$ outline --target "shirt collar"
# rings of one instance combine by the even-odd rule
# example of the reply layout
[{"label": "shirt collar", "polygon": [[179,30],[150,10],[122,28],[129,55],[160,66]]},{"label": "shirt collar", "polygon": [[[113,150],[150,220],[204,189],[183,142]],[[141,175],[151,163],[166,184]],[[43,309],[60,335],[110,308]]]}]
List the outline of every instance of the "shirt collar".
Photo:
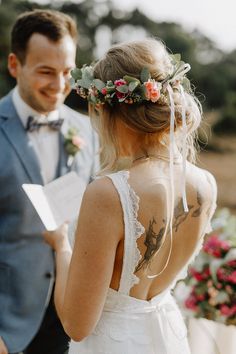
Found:
[{"label": "shirt collar", "polygon": [[55,110],[51,112],[47,115],[40,114],[40,113],[36,111],[25,102],[20,95],[18,86],[16,86],[13,91],[12,100],[13,98],[13,103],[15,107],[19,117],[22,122],[23,126],[26,127],[28,118],[30,116],[32,116],[41,121],[46,120],[44,119],[51,120],[57,120],[59,117],[59,111]]}]

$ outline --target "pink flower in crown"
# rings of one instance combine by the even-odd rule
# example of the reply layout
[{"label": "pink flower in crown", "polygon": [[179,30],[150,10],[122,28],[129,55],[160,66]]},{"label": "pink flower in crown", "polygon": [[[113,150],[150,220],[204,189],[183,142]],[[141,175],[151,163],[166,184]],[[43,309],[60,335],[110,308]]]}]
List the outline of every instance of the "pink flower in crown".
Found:
[{"label": "pink flower in crown", "polygon": [[148,81],[144,83],[144,85],[146,89],[146,95],[147,99],[152,101],[154,103],[158,101],[160,97],[160,88],[158,86],[157,82],[155,80],[149,79]]},{"label": "pink flower in crown", "polygon": [[120,80],[115,80],[115,83],[114,81],[115,86],[120,86],[125,85],[128,83],[123,79],[118,79]]},{"label": "pink flower in crown", "polygon": [[[114,83],[116,87],[122,86],[127,84],[127,82],[123,79],[118,79],[120,80],[115,80]],[[116,91],[116,95],[118,99],[122,99],[125,98],[126,94],[118,91]]]}]

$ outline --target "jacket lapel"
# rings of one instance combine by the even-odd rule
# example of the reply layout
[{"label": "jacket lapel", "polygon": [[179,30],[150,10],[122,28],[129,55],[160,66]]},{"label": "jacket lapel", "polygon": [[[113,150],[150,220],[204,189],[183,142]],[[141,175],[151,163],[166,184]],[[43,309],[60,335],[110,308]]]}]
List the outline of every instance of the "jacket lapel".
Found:
[{"label": "jacket lapel", "polygon": [[68,165],[68,159],[69,157],[64,147],[64,141],[65,139],[63,134],[60,130],[59,137],[59,158],[56,177],[62,176],[69,172],[70,171],[70,167]]},{"label": "jacket lapel", "polygon": [[8,109],[4,111],[6,111],[3,123],[2,122],[1,127],[9,142],[14,149],[16,154],[20,160],[28,176],[32,183],[39,184],[44,184],[43,179],[41,175],[39,163],[31,142],[27,135],[14,107],[12,102],[11,97],[8,97]]}]

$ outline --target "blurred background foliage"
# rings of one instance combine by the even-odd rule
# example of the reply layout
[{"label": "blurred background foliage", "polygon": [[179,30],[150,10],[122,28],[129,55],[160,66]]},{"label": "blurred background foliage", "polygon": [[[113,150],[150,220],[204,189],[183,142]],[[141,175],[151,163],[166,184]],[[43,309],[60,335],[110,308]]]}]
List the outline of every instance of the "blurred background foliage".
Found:
[{"label": "blurred background foliage", "polygon": [[[10,50],[10,30],[18,14],[24,11],[36,8],[54,8],[71,15],[77,21],[79,32],[79,37],[77,61],[77,66],[98,59],[111,44],[123,41],[153,36],[163,40],[173,53],[181,53],[183,61],[191,63],[192,69],[189,76],[192,83],[196,88],[195,92],[203,106],[205,112],[211,116],[210,122],[213,126],[213,131],[217,134],[236,134],[236,49],[229,53],[224,52],[218,48],[212,40],[199,31],[188,32],[179,24],[168,22],[157,22],[150,19],[136,8],[131,12],[114,8],[114,3],[109,0],[96,1],[92,0],[82,1],[78,4],[68,1],[52,1],[46,5],[40,5],[31,1],[19,0],[2,0],[0,4],[0,73],[1,77],[0,84],[0,97],[6,94],[14,85],[14,81],[9,75],[7,69],[7,56]],[[86,109],[85,103],[72,93],[67,100],[68,104],[76,109],[82,110]]]}]

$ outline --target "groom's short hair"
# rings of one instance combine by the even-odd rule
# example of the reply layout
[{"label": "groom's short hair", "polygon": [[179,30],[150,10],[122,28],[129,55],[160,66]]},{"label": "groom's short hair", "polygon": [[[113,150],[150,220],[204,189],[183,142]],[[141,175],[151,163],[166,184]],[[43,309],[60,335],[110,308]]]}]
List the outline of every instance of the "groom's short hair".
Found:
[{"label": "groom's short hair", "polygon": [[11,36],[11,50],[18,58],[22,64],[25,62],[27,51],[27,45],[30,38],[34,33],[38,33],[43,35],[53,42],[57,42],[65,36],[70,35],[76,46],[77,42],[77,29],[76,22],[69,16],[58,11],[52,10],[38,10],[29,11],[22,13],[17,19],[12,29]]}]

